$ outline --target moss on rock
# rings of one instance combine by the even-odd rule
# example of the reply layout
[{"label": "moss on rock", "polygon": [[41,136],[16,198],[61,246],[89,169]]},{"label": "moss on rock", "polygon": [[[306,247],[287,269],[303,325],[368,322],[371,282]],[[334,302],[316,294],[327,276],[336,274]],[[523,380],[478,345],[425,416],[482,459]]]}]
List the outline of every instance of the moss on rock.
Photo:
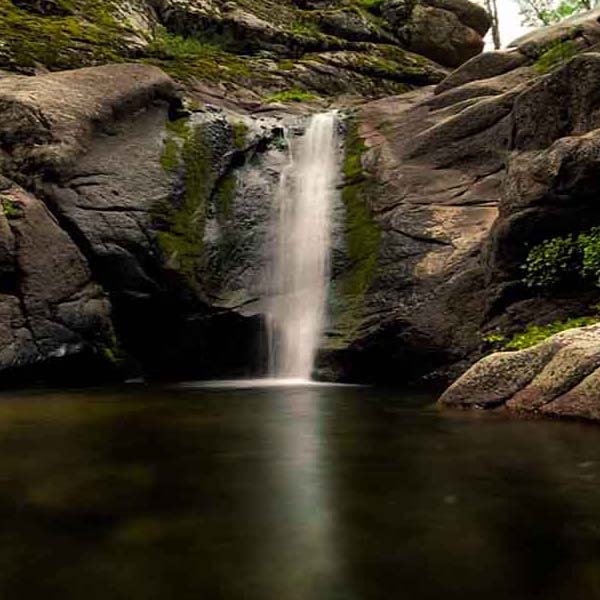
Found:
[{"label": "moss on rock", "polygon": [[318,96],[308,91],[297,88],[284,90],[271,95],[265,99],[267,103],[276,103],[280,102],[284,103],[295,102],[309,102],[317,100]]},{"label": "moss on rock", "polygon": [[553,44],[542,53],[534,65],[535,71],[540,74],[545,74],[557,68],[575,56],[578,52],[577,44],[572,40],[564,40]]},{"label": "moss on rock", "polygon": [[234,200],[237,188],[237,178],[235,173],[231,172],[221,179],[215,191],[214,198],[217,216],[220,223],[222,223],[232,217]]},{"label": "moss on rock", "polygon": [[243,150],[246,144],[249,129],[245,122],[241,121],[236,121],[231,125],[232,131],[232,136],[233,146],[239,150]]},{"label": "moss on rock", "polygon": [[0,0],[0,66],[22,70],[33,68],[41,64],[52,70],[72,68],[109,62],[120,62],[128,53],[125,37],[132,32],[116,20],[113,14],[114,2],[110,0],[83,0],[62,3],[65,9],[64,14],[48,16],[30,12],[16,6],[9,0]]},{"label": "moss on rock", "polygon": [[[344,93],[375,96],[406,91],[406,85],[437,82],[444,74],[428,60],[420,64],[418,58],[399,49],[383,30],[379,18],[359,1],[351,1],[336,11],[303,11],[292,3],[284,6],[268,0],[236,0],[235,5],[250,16],[248,22],[238,16],[238,20],[212,9],[210,1],[198,12],[188,12],[184,5],[178,18],[156,8],[150,0],[54,0],[46,5],[34,0],[0,0],[0,68],[31,74],[40,68],[63,70],[116,62],[141,62],[158,66],[178,81],[191,85],[196,80],[227,86],[231,93],[246,94],[249,89],[258,99],[283,89],[283,98],[273,97],[277,101],[304,101],[310,99],[293,93],[298,89],[312,99]],[[326,28],[323,13],[348,16],[348,28]],[[316,64],[320,53],[326,54],[327,70]],[[253,29],[253,16],[263,20],[263,29]],[[331,86],[332,77],[339,81],[337,85]],[[366,38],[378,43],[366,43]],[[348,59],[348,53],[357,58]]]},{"label": "moss on rock", "polygon": [[181,205],[177,207],[163,205],[158,216],[162,222],[162,230],[157,233],[160,247],[164,253],[166,265],[181,274],[190,286],[195,288],[197,284],[196,274],[201,265],[207,206],[211,195],[216,175],[213,168],[212,149],[202,124],[193,126],[186,117],[169,124],[161,161],[163,168],[170,172],[182,171],[185,190]]},{"label": "moss on rock", "polygon": [[335,283],[335,326],[342,334],[342,342],[351,338],[360,325],[366,295],[374,279],[376,273],[381,241],[381,229],[373,217],[369,204],[369,198],[374,192],[374,180],[363,168],[363,156],[367,148],[359,133],[357,120],[349,120],[345,140],[345,155],[343,168],[344,180],[342,199],[345,209],[345,231],[346,249],[349,267]]},{"label": "moss on rock", "polygon": [[19,218],[22,214],[22,206],[11,197],[9,196],[0,195],[0,209],[4,215],[8,219],[14,219]]}]

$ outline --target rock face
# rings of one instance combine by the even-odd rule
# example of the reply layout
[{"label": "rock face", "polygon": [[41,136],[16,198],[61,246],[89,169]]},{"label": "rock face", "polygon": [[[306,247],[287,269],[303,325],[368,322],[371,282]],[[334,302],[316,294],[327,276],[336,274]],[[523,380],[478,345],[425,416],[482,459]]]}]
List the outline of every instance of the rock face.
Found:
[{"label": "rock face", "polygon": [[447,406],[467,408],[495,408],[504,405],[509,411],[530,412],[551,416],[600,420],[600,324],[579,329],[574,329],[558,334],[531,348],[517,352],[492,354],[476,364],[444,393],[439,402]]},{"label": "rock face", "polygon": [[[445,3],[437,2],[446,8],[440,8],[436,6],[418,5],[413,10],[408,36],[410,49],[448,67],[458,67],[469,59],[481,53],[483,49],[483,40],[480,34],[469,26],[459,17],[463,15],[460,10],[452,10],[454,3],[450,2]],[[455,3],[459,9],[462,3]],[[488,22],[485,32],[490,27]]]},{"label": "rock face", "polygon": [[476,82],[436,95],[427,90],[366,104],[356,114],[358,142],[349,150],[359,155],[361,183],[347,181],[348,194],[357,194],[369,208],[376,240],[362,258],[364,281],[351,304],[356,307],[349,325],[342,321],[329,335],[339,345],[330,357],[350,379],[372,377],[376,380],[411,377],[460,360],[478,350],[487,307],[486,270],[481,257],[497,218],[505,179],[505,163],[509,150],[514,105],[517,98],[537,77],[531,68],[523,68],[501,77]]},{"label": "rock face", "polygon": [[215,0],[71,0],[67,2],[31,0],[0,0],[0,15],[0,68],[31,74],[45,69],[58,70],[97,65],[117,61],[136,61],[158,65],[191,90],[199,85],[210,87],[213,93],[256,103],[281,90],[305,90],[316,96],[356,95],[373,97],[405,91],[415,86],[439,82],[447,73],[446,67],[454,67],[481,51],[490,20],[484,11],[467,0],[387,1],[369,6],[357,0],[328,2],[316,5],[288,0],[275,5],[269,0],[219,2]]},{"label": "rock face", "polygon": [[[145,61],[151,52],[165,66],[213,69],[218,85],[188,71],[180,88],[163,70],[148,64],[131,63],[0,78],[0,149],[6,201],[0,239],[4,351],[0,363],[6,377],[53,365],[58,356],[78,358],[88,369],[113,363],[116,339],[148,375],[160,377],[212,377],[264,373],[265,250],[269,245],[275,187],[289,156],[288,141],[303,130],[307,109],[264,104],[251,83],[258,76],[267,90],[276,81],[259,69],[275,64],[280,77],[303,92],[367,94],[402,90],[403,94],[363,103],[340,113],[344,137],[343,180],[336,216],[330,320],[318,363],[324,377],[356,381],[404,381],[433,376],[448,377],[472,363],[487,350],[482,336],[491,331],[509,335],[527,324],[584,315],[599,293],[536,295],[522,283],[522,264],[531,243],[598,225],[597,145],[600,55],[587,51],[600,37],[596,11],[569,29],[557,28],[519,40],[509,51],[475,56],[435,87],[407,90],[439,79],[445,69],[410,50],[418,38],[418,19],[429,10],[465,36],[424,37],[457,65],[474,53],[487,26],[486,16],[466,1],[382,2],[378,19],[337,3],[286,5],[281,20],[271,19],[265,6],[217,5],[187,1],[137,2],[117,3],[132,23],[124,50]],[[70,15],[41,16],[45,4],[21,4],[32,19],[79,19],[76,2]],[[289,27],[300,11],[319,25]],[[64,248],[59,257],[40,252],[39,242]],[[220,80],[214,64],[227,69],[237,82]],[[238,68],[262,64],[248,79]],[[198,46],[201,32],[212,40],[209,50]],[[166,27],[159,40],[149,22]],[[65,273],[64,282],[47,278],[58,270]],[[499,404],[503,390],[483,403]],[[526,374],[512,384],[516,394]],[[216,41],[221,62],[213,61]]]},{"label": "rock face", "polygon": [[[3,179],[3,302],[5,318],[2,323],[4,340],[0,368],[5,377],[29,377],[39,372],[40,376],[53,377],[70,366],[79,365],[69,377],[73,380],[101,378],[114,363],[119,349],[111,319],[111,306],[106,293],[92,276],[88,241],[83,238],[82,231],[67,221],[44,189],[68,176],[78,159],[89,150],[92,140],[128,114],[155,103],[166,106],[167,98],[174,98],[173,83],[156,68],[124,65],[30,78],[4,78],[0,83],[0,104],[4,115],[0,135],[0,147],[4,175],[29,188],[30,194],[8,179]],[[116,227],[123,232],[128,230],[127,215],[123,213]],[[97,226],[107,228],[111,225],[101,216]]]},{"label": "rock face", "polygon": [[[79,255],[89,277],[89,269],[111,299],[112,311],[105,307],[101,312],[110,327],[111,316],[121,343],[141,364],[145,372],[157,376],[202,376],[251,372],[263,368],[264,357],[257,345],[263,323],[255,310],[248,318],[235,309],[257,300],[261,291],[251,288],[260,278],[262,240],[268,228],[271,190],[283,165],[266,166],[263,160],[283,161],[285,154],[280,147],[283,130],[276,119],[233,117],[216,108],[184,112],[172,80],[156,67],[126,64],[56,73],[30,78],[6,78],[0,82],[0,105],[11,118],[3,121],[0,139],[5,174],[28,188],[50,208],[63,229],[62,235],[80,247],[88,262]],[[52,342],[61,346],[61,337]]]},{"label": "rock face", "polygon": [[[533,291],[523,283],[523,265],[531,246],[553,236],[580,232],[600,223],[596,200],[598,194],[597,109],[598,54],[584,51],[598,38],[598,10],[577,21],[566,40],[563,28],[553,28],[522,39],[509,51],[481,55],[466,63],[434,90],[426,90],[365,104],[356,112],[359,176],[347,177],[347,187],[369,207],[374,241],[362,256],[364,286],[355,289],[352,323],[337,321],[331,329],[327,362],[349,379],[400,380],[428,373],[445,377],[456,375],[489,350],[484,338],[488,333],[510,336],[530,324],[540,324],[591,314],[598,290],[564,290],[545,295]],[[545,41],[534,55],[529,54],[541,38]]]},{"label": "rock face", "polygon": [[[264,288],[264,249],[269,243],[270,203],[281,171],[289,157],[282,131],[301,132],[302,117],[248,115],[275,91],[292,92],[306,98],[335,95],[379,96],[441,81],[448,71],[434,60],[457,50],[450,64],[457,64],[478,50],[489,23],[467,0],[409,3],[403,16],[389,3],[385,13],[353,3],[279,4],[275,12],[267,0],[241,4],[191,0],[17,1],[0,0],[0,67],[23,74],[0,79],[0,151],[6,190],[2,231],[3,346],[0,371],[6,377],[20,377],[81,361],[81,373],[110,371],[121,346],[149,375],[170,377],[235,375],[264,371],[263,315],[267,292]],[[343,231],[346,212],[353,208],[340,202],[335,253],[341,283],[337,296],[341,316],[354,318],[352,286],[358,277]],[[422,9],[452,22],[453,39],[424,44],[428,35]],[[38,240],[61,249],[53,263],[42,251]],[[181,94],[167,70],[189,95],[184,109]],[[127,59],[131,63],[101,66],[94,65]],[[360,212],[368,219],[368,208],[357,204]],[[208,97],[221,108],[204,105]],[[413,51],[420,43],[424,54]]]},{"label": "rock face", "polygon": [[37,377],[75,382],[100,380],[110,374],[116,343],[110,317],[111,306],[101,287],[94,283],[85,258],[42,203],[19,187],[3,179],[1,183],[0,199],[3,211],[0,215],[0,270],[2,282],[0,297],[0,377],[3,381],[25,377],[30,383]]}]

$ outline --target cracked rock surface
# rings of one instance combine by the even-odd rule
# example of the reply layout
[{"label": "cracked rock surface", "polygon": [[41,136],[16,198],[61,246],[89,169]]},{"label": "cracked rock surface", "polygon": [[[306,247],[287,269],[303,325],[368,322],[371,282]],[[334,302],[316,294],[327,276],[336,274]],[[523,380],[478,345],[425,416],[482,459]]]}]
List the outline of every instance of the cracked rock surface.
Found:
[{"label": "cracked rock surface", "polygon": [[62,375],[75,381],[95,379],[94,370],[106,373],[105,350],[114,347],[110,302],[100,286],[94,282],[84,256],[70,238],[61,228],[43,203],[14,184],[3,179],[0,199],[4,210],[0,213],[2,290],[0,296],[0,377],[5,378],[12,374],[25,373],[31,382],[38,375],[45,376],[49,370],[58,368]]},{"label": "cracked rock surface", "polygon": [[499,353],[488,356],[476,364],[446,391],[439,401],[444,405],[465,408],[494,408],[502,406],[511,411],[542,414],[548,416],[579,418],[594,420],[600,420],[600,403],[597,398],[600,387],[600,324],[571,330],[556,335],[531,348],[517,352]]}]

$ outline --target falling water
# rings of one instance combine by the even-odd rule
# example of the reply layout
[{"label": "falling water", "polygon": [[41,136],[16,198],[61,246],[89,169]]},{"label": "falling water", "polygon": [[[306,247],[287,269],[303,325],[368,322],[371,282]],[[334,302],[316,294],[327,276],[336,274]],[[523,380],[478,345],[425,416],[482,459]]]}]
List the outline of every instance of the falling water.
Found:
[{"label": "falling water", "polygon": [[272,281],[273,297],[269,315],[270,345],[270,376],[277,378],[306,380],[310,379],[325,320],[329,273],[332,208],[339,171],[339,149],[336,131],[337,120],[334,111],[313,116],[302,138],[290,150],[290,163],[281,175],[278,196]]}]

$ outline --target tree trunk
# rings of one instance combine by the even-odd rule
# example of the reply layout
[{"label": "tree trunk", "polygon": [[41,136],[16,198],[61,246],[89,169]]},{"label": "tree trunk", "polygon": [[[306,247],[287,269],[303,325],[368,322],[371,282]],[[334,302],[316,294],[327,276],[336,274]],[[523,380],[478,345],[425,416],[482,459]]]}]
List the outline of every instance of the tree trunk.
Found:
[{"label": "tree trunk", "polygon": [[495,50],[501,49],[501,42],[499,24],[499,19],[497,7],[497,0],[485,0],[486,8],[492,18],[492,38]]}]

